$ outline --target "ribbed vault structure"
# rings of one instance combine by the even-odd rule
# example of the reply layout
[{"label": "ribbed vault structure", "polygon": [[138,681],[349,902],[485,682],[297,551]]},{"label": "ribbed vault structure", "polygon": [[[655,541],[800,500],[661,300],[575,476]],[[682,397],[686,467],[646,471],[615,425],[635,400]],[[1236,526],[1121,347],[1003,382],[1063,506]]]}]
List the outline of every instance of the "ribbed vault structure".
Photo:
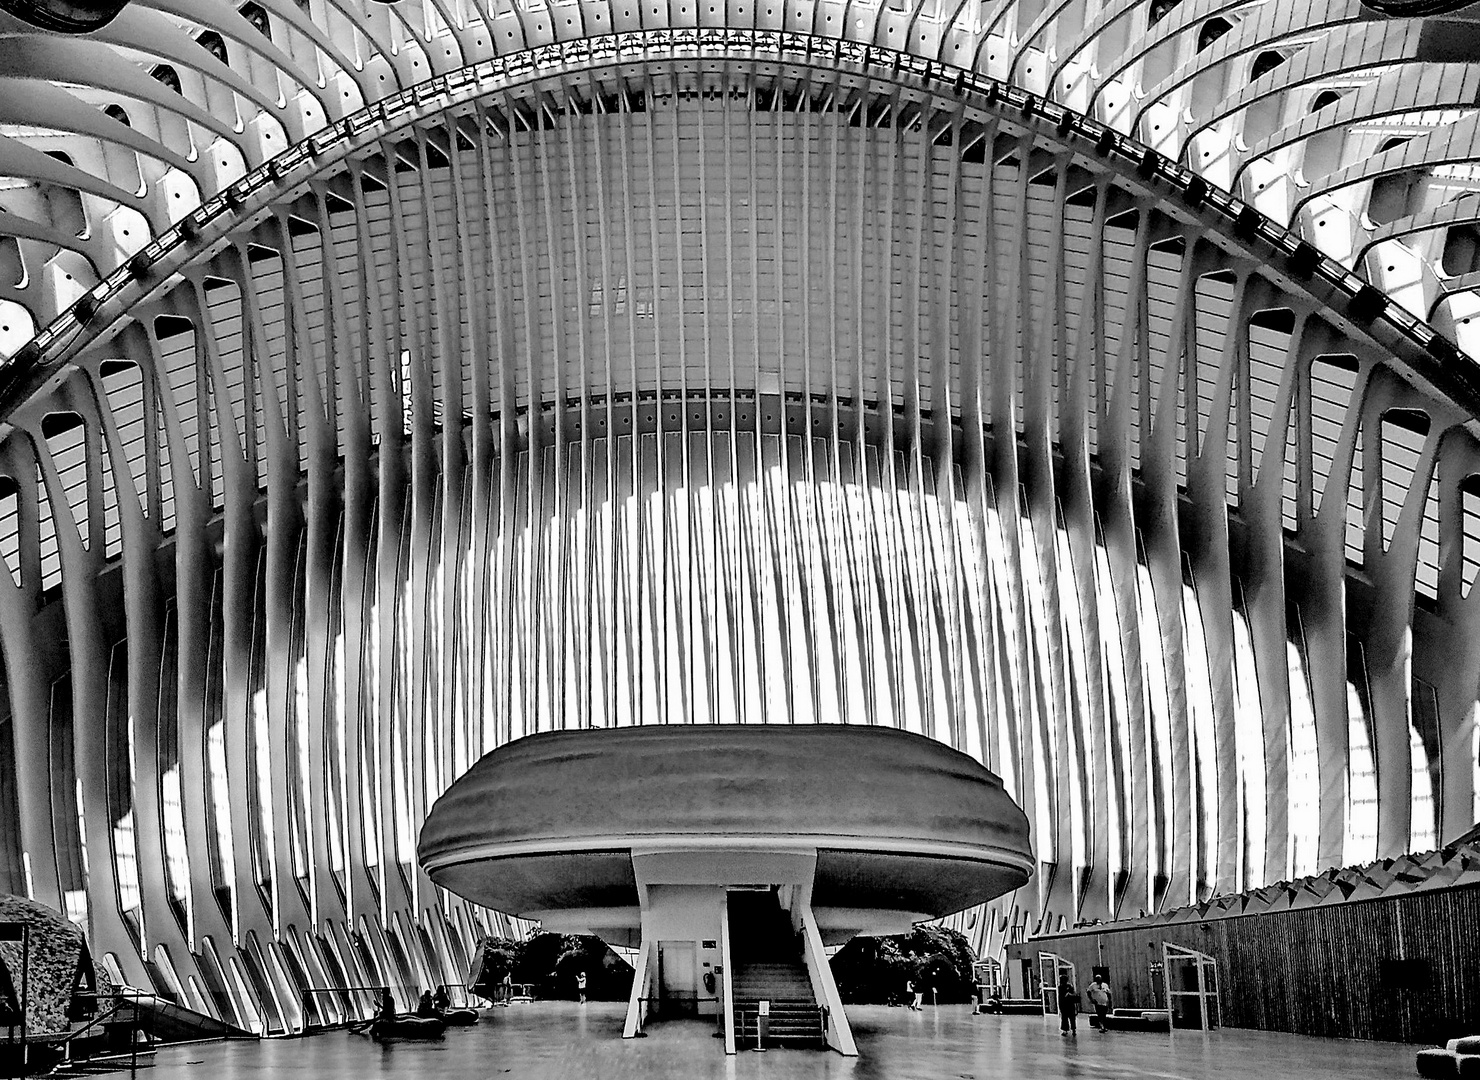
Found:
[{"label": "ribbed vault structure", "polygon": [[984,951],[1040,926],[1153,911],[1453,840],[1479,818],[1480,396],[1468,346],[1480,258],[1472,23],[1373,18],[1356,3],[1119,2],[658,4],[602,0],[428,3],[142,1],[86,40],[12,30],[0,37],[0,380],[0,886],[66,910],[119,975],[256,1029],[295,1030],[370,1002],[303,994],[310,987],[461,982],[478,935],[507,925],[432,886],[414,864],[414,836],[432,800],[486,750],[535,730],[634,723],[840,721],[910,727],[970,752],[1003,777],[1029,815],[1041,873],[996,909],[957,917]]}]

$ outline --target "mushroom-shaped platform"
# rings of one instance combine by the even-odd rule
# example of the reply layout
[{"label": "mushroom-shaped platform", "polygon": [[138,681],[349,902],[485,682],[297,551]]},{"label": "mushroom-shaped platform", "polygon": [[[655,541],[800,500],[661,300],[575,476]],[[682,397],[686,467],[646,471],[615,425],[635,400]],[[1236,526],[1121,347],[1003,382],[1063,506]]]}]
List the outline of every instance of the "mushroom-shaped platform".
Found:
[{"label": "mushroom-shaped platform", "polygon": [[926,737],[894,729],[861,726],[672,725],[543,733],[518,740],[487,754],[437,800],[422,829],[418,853],[421,864],[439,886],[496,910],[540,918],[567,909],[634,910],[640,901],[633,855],[710,851],[718,885],[773,881],[754,859],[793,853],[816,857],[810,904],[816,909],[905,913],[916,919],[946,915],[1021,886],[1033,870],[1027,820],[995,775],[965,754]]},{"label": "mushroom-shaped platform", "polygon": [[857,1051],[824,948],[860,933],[893,933],[999,895],[1026,882],[1033,866],[1026,818],[996,777],[967,755],[919,735],[891,729],[855,726],[684,725],[555,732],[520,739],[483,757],[436,802],[421,832],[419,862],[437,884],[487,907],[541,920],[547,930],[592,932],[638,950],[623,1036],[636,1036],[652,1006],[721,1015],[727,1053],[735,1053],[750,1008],[759,1018],[777,997],[797,1017],[819,1017],[821,1041],[849,1056]]}]

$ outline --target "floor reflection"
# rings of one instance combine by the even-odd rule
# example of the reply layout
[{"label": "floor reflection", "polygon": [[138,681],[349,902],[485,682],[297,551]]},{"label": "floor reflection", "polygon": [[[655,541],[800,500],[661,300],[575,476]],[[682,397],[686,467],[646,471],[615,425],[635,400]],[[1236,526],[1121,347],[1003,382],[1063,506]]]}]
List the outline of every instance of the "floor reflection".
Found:
[{"label": "floor reflection", "polygon": [[849,1008],[861,1055],[851,1060],[830,1052],[781,1051],[745,1052],[727,1058],[711,1023],[695,1021],[651,1024],[647,1038],[622,1041],[622,1004],[549,1002],[491,1010],[477,1027],[450,1029],[440,1042],[375,1044],[365,1037],[338,1030],[300,1039],[182,1046],[159,1052],[152,1080],[372,1080],[379,1077],[450,1080],[485,1080],[507,1075],[525,1080],[793,1080],[1062,1080],[1082,1077],[1097,1080],[1385,1080],[1414,1074],[1414,1046],[1319,1039],[1229,1029],[1205,1035],[1097,1034],[1083,1025],[1076,1039],[1064,1039],[1053,1021],[1030,1017],[975,1017],[963,1006],[911,1011],[881,1007]]}]

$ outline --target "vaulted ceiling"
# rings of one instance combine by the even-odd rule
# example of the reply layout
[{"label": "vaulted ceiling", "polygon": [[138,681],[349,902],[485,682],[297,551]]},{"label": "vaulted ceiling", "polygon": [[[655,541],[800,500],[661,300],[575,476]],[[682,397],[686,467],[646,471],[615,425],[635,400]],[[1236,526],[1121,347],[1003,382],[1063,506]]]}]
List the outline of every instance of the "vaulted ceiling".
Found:
[{"label": "vaulted ceiling", "polygon": [[1470,348],[1480,261],[1480,187],[1473,177],[1478,30],[1468,20],[1382,19],[1355,3],[736,3],[250,3],[140,3],[86,39],[10,28],[0,45],[0,558],[0,712],[0,885],[66,910],[118,974],[250,1027],[291,1031],[371,1002],[302,998],[303,987],[460,983],[476,938],[508,922],[433,888],[413,862],[414,834],[434,798],[487,749],[536,730],[645,722],[856,722],[908,726],[967,750],[1003,777],[1031,820],[1040,873],[1018,895],[955,920],[988,953],[1035,927],[1171,907],[1452,840],[1480,817],[1480,599],[1480,401]]}]

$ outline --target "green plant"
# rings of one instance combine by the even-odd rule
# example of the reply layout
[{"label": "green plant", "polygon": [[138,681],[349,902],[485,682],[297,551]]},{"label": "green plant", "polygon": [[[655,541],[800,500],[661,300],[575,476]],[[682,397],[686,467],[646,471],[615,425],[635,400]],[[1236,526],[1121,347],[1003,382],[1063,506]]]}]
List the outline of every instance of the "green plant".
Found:
[{"label": "green plant", "polygon": [[481,964],[474,980],[474,992],[492,998],[506,971],[515,983],[532,984],[540,998],[571,999],[576,998],[576,975],[585,970],[588,981],[588,997],[592,1000],[627,1000],[634,974],[632,967],[614,953],[604,941],[593,936],[539,933],[523,941],[489,937],[482,942]]},{"label": "green plant", "polygon": [[970,1001],[973,993],[972,966],[977,958],[967,939],[959,933],[937,925],[920,924],[908,935],[855,938],[832,958],[831,965],[841,996],[846,1003],[897,1003],[903,1000],[906,980],[913,980],[930,1002],[931,988],[935,989],[934,1001],[944,1004]]}]

